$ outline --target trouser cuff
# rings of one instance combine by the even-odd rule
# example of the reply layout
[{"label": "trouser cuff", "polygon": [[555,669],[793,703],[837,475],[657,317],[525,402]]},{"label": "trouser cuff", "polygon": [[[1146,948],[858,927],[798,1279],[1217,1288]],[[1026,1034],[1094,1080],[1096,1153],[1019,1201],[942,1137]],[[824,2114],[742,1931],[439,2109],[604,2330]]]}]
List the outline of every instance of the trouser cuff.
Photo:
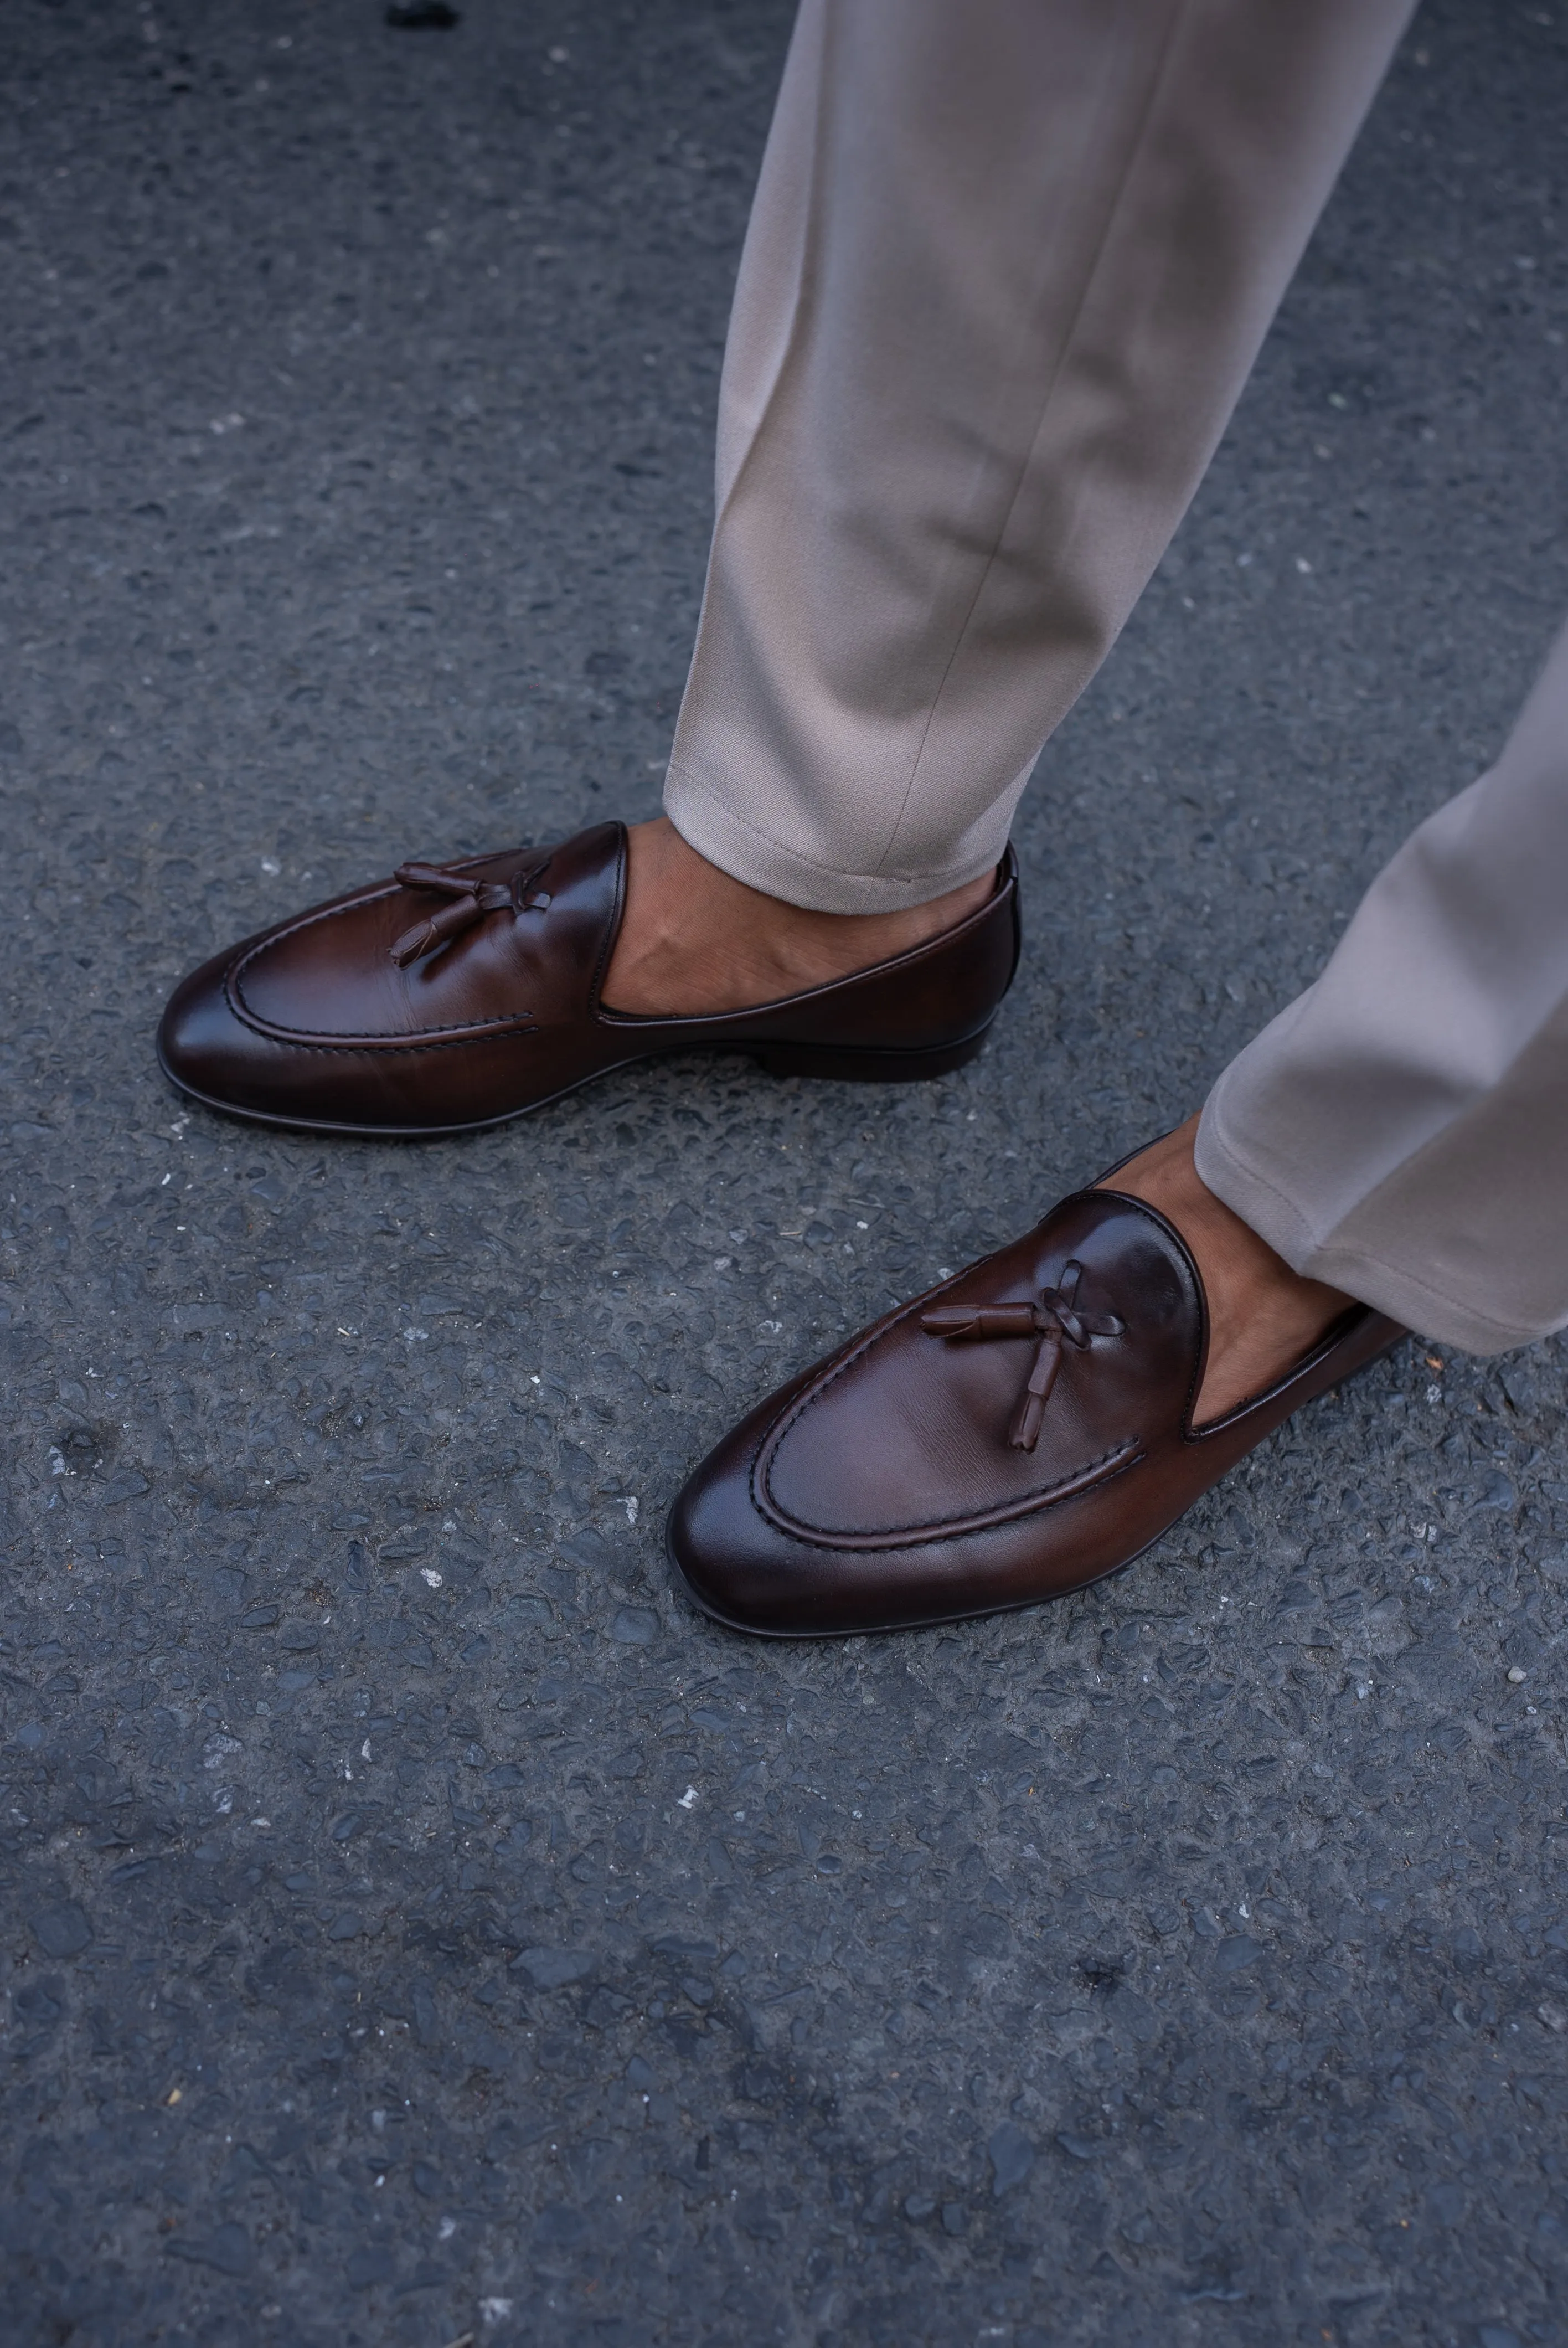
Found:
[{"label": "trouser cuff", "polygon": [[1006,808],[1002,812],[996,839],[976,839],[975,826],[962,839],[963,860],[941,870],[911,874],[868,873],[841,870],[809,860],[757,829],[693,775],[671,763],[663,797],[664,811],[689,845],[721,870],[763,893],[804,909],[850,916],[896,911],[927,903],[995,869],[1007,850]]},{"label": "trouser cuff", "polygon": [[1558,1325],[1551,1319],[1532,1326],[1498,1321],[1464,1298],[1443,1291],[1418,1270],[1345,1241],[1334,1231],[1317,1234],[1303,1208],[1276,1176],[1265,1172],[1227,1120],[1224,1076],[1204,1106],[1194,1147],[1195,1166],[1203,1182],[1301,1276],[1327,1282],[1432,1341],[1482,1357],[1540,1341]]}]

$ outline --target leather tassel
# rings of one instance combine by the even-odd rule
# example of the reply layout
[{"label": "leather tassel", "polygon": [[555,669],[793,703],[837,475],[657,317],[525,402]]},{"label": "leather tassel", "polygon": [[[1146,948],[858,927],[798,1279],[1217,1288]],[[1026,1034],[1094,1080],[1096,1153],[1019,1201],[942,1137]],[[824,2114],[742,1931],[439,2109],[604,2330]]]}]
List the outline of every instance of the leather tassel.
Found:
[{"label": "leather tassel", "polygon": [[1021,1406],[1009,1437],[1010,1447],[1031,1453],[1036,1447],[1045,1410],[1061,1359],[1061,1341],[1050,1336],[1041,1344],[1022,1399]]}]

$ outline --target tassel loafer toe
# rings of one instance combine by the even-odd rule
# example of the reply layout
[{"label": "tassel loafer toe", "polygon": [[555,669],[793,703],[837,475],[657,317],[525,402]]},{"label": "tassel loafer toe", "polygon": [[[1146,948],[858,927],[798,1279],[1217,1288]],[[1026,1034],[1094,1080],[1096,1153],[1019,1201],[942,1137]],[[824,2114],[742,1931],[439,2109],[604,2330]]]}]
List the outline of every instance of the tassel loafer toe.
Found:
[{"label": "tassel loafer toe", "polygon": [[1071,1195],[1024,1237],[884,1318],[762,1404],[700,1467],[677,1499],[667,1528],[670,1557],[700,1607],[731,1627],[769,1636],[826,1636],[921,1626],[1036,1603],[1080,1588],[1130,1563],[1290,1413],[1375,1359],[1408,1333],[1360,1304],[1342,1315],[1281,1379],[1220,1419],[1193,1424],[1207,1351],[1208,1316],[1200,1274],[1179,1232],[1152,1207],[1110,1188]]},{"label": "tassel loafer toe", "polygon": [[531,1111],[618,1066],[654,1056],[701,1050],[748,1053],[774,1074],[897,1081],[941,1075],[976,1056],[1018,963],[1019,934],[1017,862],[1009,850],[989,898],[970,916],[921,946],[844,979],[760,1007],[709,1016],[636,1017],[605,1008],[600,991],[622,917],[627,857],[625,827],[609,822],[546,850],[518,850],[439,865],[418,862],[249,938],[192,972],[172,996],[159,1031],[159,1059],[172,1082],[202,1104],[255,1122],[337,1134],[419,1137],[487,1127]]}]

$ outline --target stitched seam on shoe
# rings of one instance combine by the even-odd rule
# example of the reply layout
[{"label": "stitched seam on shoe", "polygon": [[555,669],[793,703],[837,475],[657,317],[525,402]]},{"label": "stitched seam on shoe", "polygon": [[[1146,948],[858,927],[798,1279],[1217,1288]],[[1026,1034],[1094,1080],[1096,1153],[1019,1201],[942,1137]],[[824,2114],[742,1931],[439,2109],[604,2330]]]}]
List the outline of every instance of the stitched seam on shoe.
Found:
[{"label": "stitched seam on shoe", "polygon": [[225,998],[235,1017],[261,1037],[292,1051],[357,1052],[375,1058],[393,1054],[471,1047],[482,1043],[539,1033],[539,1025],[528,1012],[519,1012],[483,1025],[477,1025],[466,1029],[434,1029],[406,1040],[388,1038],[385,1042],[364,1035],[346,1035],[340,1041],[316,1032],[288,1029],[269,1022],[246,1008],[225,980]]},{"label": "stitched seam on shoe", "polygon": [[[353,1038],[340,1045],[315,1039],[302,1040],[291,1036],[283,1037],[282,1046],[294,1053],[337,1056],[347,1053],[375,1061],[391,1056],[406,1056],[449,1050],[470,1050],[480,1041],[505,1040],[505,1031],[481,1032],[475,1035],[458,1035],[436,1041],[379,1045]],[[544,1032],[536,1025],[511,1030],[518,1038]],[[264,1040],[279,1040],[269,1035]]]},{"label": "stitched seam on shoe", "polygon": [[[809,1541],[815,1530],[822,1545],[852,1547],[857,1542],[885,1541],[905,1530],[899,1527],[857,1529],[854,1533],[835,1534],[826,1527],[811,1528],[804,1519],[790,1517],[768,1489],[773,1464],[790,1432],[842,1376],[932,1297],[941,1295],[977,1267],[971,1265],[877,1323],[821,1378],[798,1397],[777,1427],[765,1437],[752,1463],[748,1493],[759,1515],[783,1530],[801,1528],[793,1537]],[[910,1529],[907,1537],[911,1547],[950,1537],[958,1529],[978,1530],[1031,1512],[1128,1449],[1141,1456],[1141,1438],[1135,1436],[1071,1474],[1014,1503],[999,1504],[999,1510],[978,1512],[937,1527]],[[1092,1188],[1063,1198],[1052,1213],[1080,1199],[1100,1196]]]},{"label": "stitched seam on shoe", "polygon": [[[764,1519],[804,1545],[850,1550],[865,1547],[922,1546],[1004,1526],[1087,1489],[1097,1488],[1147,1457],[1136,1435],[1050,1486],[993,1509],[925,1525],[862,1527],[842,1532],[786,1513],[763,1487],[760,1498],[755,1465],[752,1476],[752,1500]],[[1112,1473],[1102,1476],[1097,1471],[1109,1468]]]},{"label": "stitched seam on shoe", "polygon": [[[537,1032],[537,1024],[527,1010],[506,1014],[496,1020],[458,1029],[445,1028],[424,1031],[434,1040],[428,1045],[419,1041],[381,1043],[365,1036],[346,1037],[341,1045],[323,1038],[318,1032],[287,1029],[247,1005],[241,991],[242,973],[261,953],[316,926],[392,896],[401,884],[393,883],[358,894],[352,899],[300,917],[266,935],[224,972],[224,996],[235,1016],[257,1033],[297,1049],[358,1049],[376,1053],[448,1047],[449,1043],[466,1044],[479,1038],[514,1032]],[[481,856],[457,862],[450,869],[460,871],[496,861],[495,856]]]}]

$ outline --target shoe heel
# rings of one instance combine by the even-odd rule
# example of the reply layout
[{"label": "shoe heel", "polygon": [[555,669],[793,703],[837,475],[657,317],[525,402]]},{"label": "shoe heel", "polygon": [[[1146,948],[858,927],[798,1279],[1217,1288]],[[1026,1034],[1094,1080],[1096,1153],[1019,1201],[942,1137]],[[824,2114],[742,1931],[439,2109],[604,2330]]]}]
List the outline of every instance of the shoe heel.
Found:
[{"label": "shoe heel", "polygon": [[795,1076],[852,1082],[912,1082],[930,1079],[954,1071],[978,1056],[984,1045],[989,1030],[988,1026],[957,1043],[927,1049],[859,1049],[803,1044],[770,1044],[753,1046],[753,1056],[765,1072],[779,1077]]}]

